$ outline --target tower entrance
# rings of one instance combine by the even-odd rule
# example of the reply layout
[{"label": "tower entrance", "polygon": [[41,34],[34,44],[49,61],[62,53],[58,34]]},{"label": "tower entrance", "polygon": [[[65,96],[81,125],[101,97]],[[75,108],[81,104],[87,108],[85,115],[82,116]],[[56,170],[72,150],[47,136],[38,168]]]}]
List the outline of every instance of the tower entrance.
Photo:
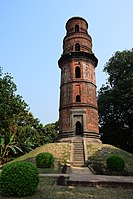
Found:
[{"label": "tower entrance", "polygon": [[82,125],[80,121],[77,121],[75,125],[75,132],[76,136],[83,136],[83,130]]}]

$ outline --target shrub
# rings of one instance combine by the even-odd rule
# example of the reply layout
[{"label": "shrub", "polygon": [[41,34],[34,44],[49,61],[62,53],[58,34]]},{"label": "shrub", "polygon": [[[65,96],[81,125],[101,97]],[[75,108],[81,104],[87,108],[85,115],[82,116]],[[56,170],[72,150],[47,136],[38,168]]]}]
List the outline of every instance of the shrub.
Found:
[{"label": "shrub", "polygon": [[15,195],[16,196],[25,196],[30,195],[34,193],[38,185],[39,181],[39,174],[37,169],[32,163],[26,162],[15,162],[13,163],[7,164],[3,169],[1,173],[0,185],[1,189],[1,194],[7,196]]},{"label": "shrub", "polygon": [[43,152],[45,153],[41,153],[36,156],[36,164],[38,168],[49,168],[53,165],[54,161],[54,158],[52,154],[47,152]]},{"label": "shrub", "polygon": [[109,156],[106,161],[107,165],[107,168],[111,171],[117,171],[120,172],[118,171],[123,171],[125,166],[125,162],[124,162],[123,158],[117,155],[111,155],[113,156]]}]

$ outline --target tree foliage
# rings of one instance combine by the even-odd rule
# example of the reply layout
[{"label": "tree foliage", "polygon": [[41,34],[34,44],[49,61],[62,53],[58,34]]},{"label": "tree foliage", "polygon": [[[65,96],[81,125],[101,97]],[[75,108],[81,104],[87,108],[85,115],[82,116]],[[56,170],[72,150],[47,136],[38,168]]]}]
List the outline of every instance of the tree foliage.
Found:
[{"label": "tree foliage", "polygon": [[58,130],[58,122],[57,122],[44,126],[40,122],[38,118],[34,118],[33,113],[29,112],[29,108],[25,101],[23,100],[22,96],[16,94],[17,88],[16,84],[13,81],[13,79],[10,74],[6,73],[7,74],[2,74],[2,68],[0,68],[0,163],[8,162],[9,158],[9,157],[13,157],[17,155],[17,156],[25,153],[28,152],[36,147],[40,146],[46,143],[53,142],[55,141],[58,134],[57,132]]},{"label": "tree foliage", "polygon": [[129,50],[125,50],[121,52],[116,52],[109,60],[106,64],[104,68],[104,72],[106,72],[109,76],[105,86],[104,84],[100,89],[98,93],[99,116],[99,120],[100,128],[101,138],[104,143],[109,143],[128,151],[133,152],[133,49]]}]

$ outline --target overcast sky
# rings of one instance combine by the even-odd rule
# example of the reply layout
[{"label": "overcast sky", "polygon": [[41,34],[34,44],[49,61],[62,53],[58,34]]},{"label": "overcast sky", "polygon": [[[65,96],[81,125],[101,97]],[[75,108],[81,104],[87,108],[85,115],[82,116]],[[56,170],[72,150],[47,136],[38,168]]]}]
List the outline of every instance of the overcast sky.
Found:
[{"label": "overcast sky", "polygon": [[93,51],[99,60],[98,66],[96,72],[97,90],[105,83],[107,76],[102,71],[105,64],[114,52],[133,48],[133,0],[0,0],[0,65],[4,68],[4,72],[9,72],[13,77],[18,89],[17,93],[21,95],[29,106],[32,113],[44,124],[55,122],[58,118],[59,98],[60,74],[60,70],[58,67],[58,60],[62,53],[62,41],[66,33],[65,29],[65,25],[68,19],[74,16],[79,16],[85,18],[89,25],[88,31],[93,40]]}]

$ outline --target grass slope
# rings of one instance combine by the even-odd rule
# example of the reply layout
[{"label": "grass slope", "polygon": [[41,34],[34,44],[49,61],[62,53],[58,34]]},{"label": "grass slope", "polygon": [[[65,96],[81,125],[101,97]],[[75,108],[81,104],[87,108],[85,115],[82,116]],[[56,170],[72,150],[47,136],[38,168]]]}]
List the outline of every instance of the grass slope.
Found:
[{"label": "grass slope", "polygon": [[133,154],[131,154],[125,151],[115,147],[111,145],[106,144],[102,144],[92,143],[94,144],[90,144],[87,146],[88,156],[88,162],[91,167],[92,167],[96,174],[110,174],[108,170],[107,171],[106,159],[111,155],[118,155],[122,157],[124,159],[125,163],[125,168],[123,173],[120,173],[120,175],[133,175]]},{"label": "grass slope", "polygon": [[[108,157],[113,154],[121,156],[124,159],[125,163],[125,168],[124,173],[117,174],[120,175],[133,175],[133,154],[131,154],[127,152],[115,147],[111,145],[105,144],[93,143],[88,145],[87,146],[88,158],[88,162],[89,166],[93,169],[96,174],[105,174],[110,175],[110,174],[107,169],[106,161],[107,157]],[[44,152],[49,152],[53,154],[56,159],[57,162],[66,163],[66,162],[70,162],[71,146],[71,144],[69,143],[50,143],[37,148],[34,150],[12,161],[29,161],[33,163],[35,163],[35,158],[39,153]]]},{"label": "grass slope", "polygon": [[8,163],[19,161],[28,161],[34,163],[35,163],[35,159],[38,154],[43,152],[47,152],[52,153],[56,160],[57,161],[61,162],[62,163],[69,162],[70,160],[70,154],[71,148],[71,144],[67,143],[49,143],[51,144],[46,144],[42,146],[38,147],[34,150],[26,154],[21,156],[10,162]]}]

